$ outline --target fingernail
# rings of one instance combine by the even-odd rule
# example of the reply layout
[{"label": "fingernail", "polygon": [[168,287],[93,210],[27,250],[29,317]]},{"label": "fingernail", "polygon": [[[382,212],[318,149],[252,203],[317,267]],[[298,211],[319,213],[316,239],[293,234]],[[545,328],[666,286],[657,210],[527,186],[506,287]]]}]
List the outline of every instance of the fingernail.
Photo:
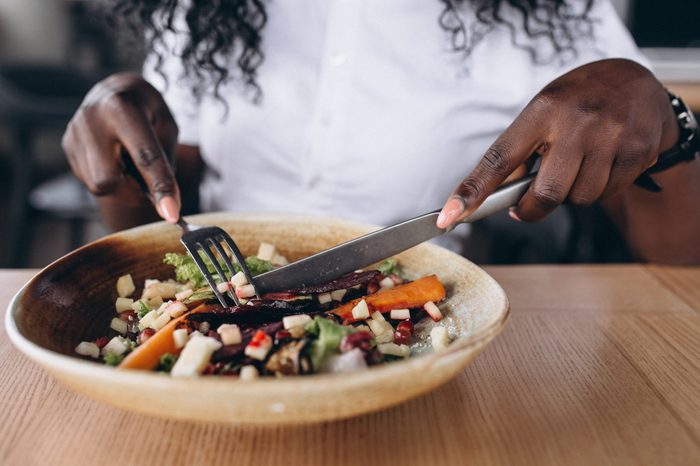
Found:
[{"label": "fingernail", "polygon": [[464,210],[464,206],[463,202],[459,199],[455,198],[450,198],[446,203],[441,211],[439,215],[436,223],[439,228],[447,228],[456,221],[458,217],[462,214]]},{"label": "fingernail", "polygon": [[515,207],[510,207],[508,211],[508,215],[514,220],[520,222],[522,222],[522,219],[517,215]]},{"label": "fingernail", "polygon": [[159,203],[161,214],[167,222],[172,223],[177,223],[180,216],[179,213],[179,207],[174,197],[170,196],[166,196],[161,199]]}]

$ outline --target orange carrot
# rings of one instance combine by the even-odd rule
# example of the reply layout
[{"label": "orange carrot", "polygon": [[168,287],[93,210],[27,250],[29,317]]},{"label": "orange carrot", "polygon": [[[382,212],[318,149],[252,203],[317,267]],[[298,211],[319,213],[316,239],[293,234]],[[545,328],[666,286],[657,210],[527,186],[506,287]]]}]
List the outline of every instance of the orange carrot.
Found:
[{"label": "orange carrot", "polygon": [[385,313],[395,309],[412,308],[422,307],[428,301],[438,302],[443,300],[446,294],[445,289],[438,279],[435,275],[430,275],[406,284],[400,285],[393,288],[381,290],[376,293],[362,298],[358,298],[342,305],[330,312],[343,319],[344,323],[350,323],[358,321],[352,317],[352,310],[363,298],[367,304],[371,313],[375,311],[379,311]]},{"label": "orange carrot", "polygon": [[217,307],[216,305],[201,304],[190,311],[172,320],[143,343],[126,356],[124,360],[118,365],[118,368],[152,370],[158,367],[161,356],[168,353],[175,354],[179,354],[181,350],[175,347],[173,336],[173,332],[177,327],[178,323],[184,321],[188,315],[203,312],[209,311]]}]

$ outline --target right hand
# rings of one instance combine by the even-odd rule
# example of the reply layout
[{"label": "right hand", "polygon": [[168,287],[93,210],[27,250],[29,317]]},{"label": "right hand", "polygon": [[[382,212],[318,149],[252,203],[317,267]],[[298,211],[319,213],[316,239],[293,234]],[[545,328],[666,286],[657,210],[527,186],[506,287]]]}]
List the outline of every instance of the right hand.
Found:
[{"label": "right hand", "polygon": [[[135,206],[144,203],[144,187],[160,216],[170,223],[178,222],[180,209],[180,195],[168,155],[174,155],[177,141],[178,128],[165,102],[159,92],[137,74],[115,74],[96,84],[88,93],[68,125],[62,140],[62,146],[72,170],[95,196],[117,196],[122,203]],[[127,164],[134,166],[139,173],[128,173]]]}]

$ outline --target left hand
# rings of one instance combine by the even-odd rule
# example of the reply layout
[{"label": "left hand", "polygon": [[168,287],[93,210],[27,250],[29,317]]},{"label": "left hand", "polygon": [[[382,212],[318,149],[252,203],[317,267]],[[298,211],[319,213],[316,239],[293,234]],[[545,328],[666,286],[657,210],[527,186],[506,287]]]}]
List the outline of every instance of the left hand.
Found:
[{"label": "left hand", "polygon": [[622,59],[607,59],[584,65],[556,79],[539,92],[503,134],[493,143],[475,169],[459,185],[445,204],[437,222],[439,227],[446,228],[470,214],[502,183],[536,152],[542,157],[541,166],[529,189],[517,205],[511,209],[511,216],[516,220],[539,221],[564,201],[583,207],[620,192],[631,185],[640,174],[655,163],[659,153],[673,146],[679,137],[677,121],[665,89],[649,70],[634,62]]}]

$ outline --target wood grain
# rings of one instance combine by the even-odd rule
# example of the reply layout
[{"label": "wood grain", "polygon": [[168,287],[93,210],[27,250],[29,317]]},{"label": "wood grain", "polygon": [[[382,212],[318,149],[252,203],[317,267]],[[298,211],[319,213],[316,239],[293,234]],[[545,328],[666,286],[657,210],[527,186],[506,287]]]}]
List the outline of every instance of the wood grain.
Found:
[{"label": "wood grain", "polygon": [[[489,272],[504,286],[512,302],[513,316],[508,327],[467,370],[439,390],[389,410],[348,420],[305,427],[245,428],[166,421],[120,411],[72,394],[10,347],[3,329],[0,336],[0,465],[64,464],[189,464],[286,464],[352,465],[573,464],[688,465],[700,463],[700,303],[696,296],[700,269],[632,266],[538,267],[490,267]],[[0,271],[0,304],[6,304],[12,294],[32,272]]]}]

